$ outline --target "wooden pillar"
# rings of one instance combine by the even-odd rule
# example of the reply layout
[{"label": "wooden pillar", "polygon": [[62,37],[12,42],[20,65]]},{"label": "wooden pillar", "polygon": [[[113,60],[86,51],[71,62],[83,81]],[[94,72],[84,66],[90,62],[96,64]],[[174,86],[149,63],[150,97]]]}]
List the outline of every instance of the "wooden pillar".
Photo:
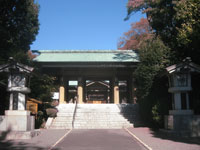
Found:
[{"label": "wooden pillar", "polygon": [[65,87],[64,86],[60,86],[59,89],[59,100],[60,104],[65,104],[66,103],[65,100]]},{"label": "wooden pillar", "polygon": [[78,101],[79,104],[83,104],[83,80],[84,79],[80,78],[78,80],[78,87],[77,91]]},{"label": "wooden pillar", "polygon": [[65,85],[64,87],[65,83],[64,85],[64,80],[62,76],[60,80],[59,94],[59,103],[61,104],[65,104],[66,103],[65,98]]},{"label": "wooden pillar", "polygon": [[110,96],[109,94],[110,98],[108,102],[109,103],[114,103],[114,93],[113,95],[114,91],[114,90],[113,86],[114,88],[113,84],[113,82],[114,84],[113,79],[111,79],[109,80],[110,84]]},{"label": "wooden pillar", "polygon": [[65,79],[65,87],[64,85],[65,89],[65,100],[68,104],[69,102],[69,81]]},{"label": "wooden pillar", "polygon": [[86,80],[84,78],[83,83],[83,102],[86,103],[87,102],[86,99]]},{"label": "wooden pillar", "polygon": [[118,80],[115,76],[114,81],[113,87],[114,99],[114,104],[119,104],[119,87]]}]

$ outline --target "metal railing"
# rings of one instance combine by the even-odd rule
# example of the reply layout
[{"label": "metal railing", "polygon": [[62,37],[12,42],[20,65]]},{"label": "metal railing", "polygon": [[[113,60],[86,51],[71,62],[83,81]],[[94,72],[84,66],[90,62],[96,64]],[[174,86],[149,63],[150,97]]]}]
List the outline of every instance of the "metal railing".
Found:
[{"label": "metal railing", "polygon": [[74,128],[75,117],[77,108],[77,105],[78,103],[76,98],[75,102],[75,106],[73,114],[72,124],[72,128]]}]

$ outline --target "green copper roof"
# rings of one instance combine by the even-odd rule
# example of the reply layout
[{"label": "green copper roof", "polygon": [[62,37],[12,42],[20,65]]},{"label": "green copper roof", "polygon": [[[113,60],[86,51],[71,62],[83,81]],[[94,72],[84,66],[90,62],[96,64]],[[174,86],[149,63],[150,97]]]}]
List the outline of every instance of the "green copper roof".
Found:
[{"label": "green copper roof", "polygon": [[39,50],[35,51],[32,51],[40,54],[34,59],[34,60],[38,62],[139,62],[138,55],[135,51],[129,50]]}]

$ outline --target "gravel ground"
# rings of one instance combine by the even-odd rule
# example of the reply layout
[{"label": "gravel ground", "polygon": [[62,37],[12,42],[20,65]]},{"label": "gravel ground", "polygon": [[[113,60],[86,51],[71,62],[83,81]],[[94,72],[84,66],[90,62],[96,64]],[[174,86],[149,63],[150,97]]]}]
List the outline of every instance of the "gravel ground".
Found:
[{"label": "gravel ground", "polygon": [[141,127],[139,128],[129,128],[128,130],[132,132],[135,135],[142,141],[154,150],[200,150],[200,138],[190,138],[172,137],[168,136],[163,133],[159,131],[154,131],[149,128],[145,127]]}]

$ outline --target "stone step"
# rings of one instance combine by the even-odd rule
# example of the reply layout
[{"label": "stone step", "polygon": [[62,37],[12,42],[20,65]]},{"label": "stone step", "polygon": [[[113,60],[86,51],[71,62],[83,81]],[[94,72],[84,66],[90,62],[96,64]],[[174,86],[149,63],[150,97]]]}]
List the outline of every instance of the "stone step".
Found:
[{"label": "stone step", "polygon": [[[137,122],[132,120],[137,120],[137,107],[134,105],[126,105],[106,104],[78,104],[74,120],[74,128],[81,129],[118,129],[126,127],[133,127],[133,124],[130,122]],[[50,128],[53,129],[68,129],[72,128],[72,123],[74,112],[75,104],[62,104],[57,107],[59,112],[57,113],[57,117],[54,119]]]},{"label": "stone step", "polygon": [[74,126],[124,126],[128,125],[129,126],[133,124],[127,123],[103,123],[98,122],[94,123],[90,124],[92,123],[81,123],[83,124],[79,123],[74,123]]},{"label": "stone step", "polygon": [[92,122],[130,122],[127,120],[107,120],[103,119],[99,120],[101,119],[97,120],[91,119],[92,120],[86,119],[88,120],[84,119],[76,119],[75,122],[89,122],[87,123]]},{"label": "stone step", "polygon": [[74,126],[75,129],[118,129],[132,127],[134,126],[118,126],[114,125],[116,126]]},{"label": "stone step", "polygon": [[50,129],[72,129],[72,126],[51,126]]},{"label": "stone step", "polygon": [[68,121],[64,120],[56,120],[51,124],[58,123],[66,123],[71,124],[72,122],[72,120]]},{"label": "stone step", "polygon": [[57,113],[58,118],[59,117],[63,117],[61,116],[66,117],[73,117],[73,114],[69,113]]},{"label": "stone step", "polygon": [[65,117],[59,118],[60,117],[56,118],[55,117],[54,121],[72,121],[72,118],[63,118]]},{"label": "stone step", "polygon": [[71,125],[73,123],[71,122],[55,122],[51,124],[54,125],[62,125],[60,126],[67,125]]}]

